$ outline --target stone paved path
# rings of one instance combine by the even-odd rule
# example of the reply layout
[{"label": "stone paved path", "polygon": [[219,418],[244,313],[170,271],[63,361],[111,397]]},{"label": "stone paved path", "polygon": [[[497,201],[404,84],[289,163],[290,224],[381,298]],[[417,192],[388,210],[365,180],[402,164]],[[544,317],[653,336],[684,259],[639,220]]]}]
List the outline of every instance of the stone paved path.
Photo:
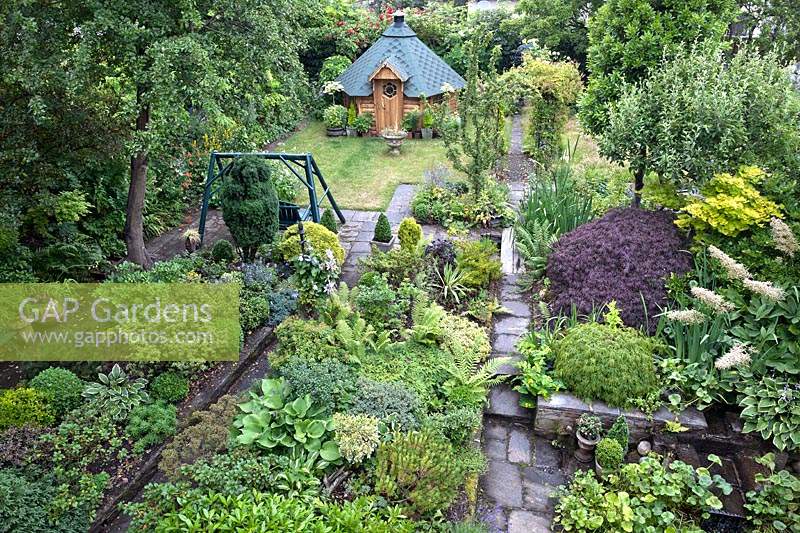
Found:
[{"label": "stone paved path", "polygon": [[[357,282],[359,277],[358,263],[360,259],[369,255],[371,251],[371,242],[374,234],[374,230],[380,213],[376,211],[346,211],[342,211],[347,221],[339,230],[340,241],[346,252],[346,259],[342,269],[342,280],[352,287]],[[386,211],[386,215],[395,234],[401,221],[411,215],[410,206],[415,190],[414,185],[402,184],[397,187]]]},{"label": "stone paved path", "polygon": [[[548,498],[554,488],[567,480],[561,471],[562,459],[560,450],[552,446],[549,441],[534,436],[532,420],[534,412],[519,405],[519,395],[507,384],[501,384],[491,390],[489,405],[485,411],[482,444],[488,460],[488,470],[481,480],[481,507],[484,511],[484,519],[492,532],[529,533],[547,532],[552,518],[553,501]],[[500,303],[510,310],[510,314],[501,317],[494,322],[492,357],[510,357],[514,360],[520,360],[514,347],[528,331],[531,319],[529,303],[516,285],[517,275],[506,269],[501,284]],[[511,194],[510,202],[516,209],[524,194],[529,164],[522,151],[522,128],[520,116],[514,117],[508,162]],[[517,372],[513,366],[507,365],[500,371],[509,374]]]}]

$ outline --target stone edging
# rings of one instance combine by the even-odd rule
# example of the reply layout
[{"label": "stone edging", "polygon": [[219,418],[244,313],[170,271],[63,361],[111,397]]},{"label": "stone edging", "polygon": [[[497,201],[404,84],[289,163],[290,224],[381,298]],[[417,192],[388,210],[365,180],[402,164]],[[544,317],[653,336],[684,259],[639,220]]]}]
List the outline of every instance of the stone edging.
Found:
[{"label": "stone edging", "polygon": [[[628,421],[631,439],[635,441],[649,438],[656,429],[662,429],[668,421],[674,420],[675,416],[663,407],[653,414],[651,420],[641,411],[636,409],[628,410],[610,407],[602,402],[587,403],[569,393],[554,393],[549,399],[538,396],[534,430],[536,434],[544,437],[553,438],[569,433],[573,433],[578,418],[585,413],[591,413],[601,418],[605,425],[610,425],[621,413]],[[705,433],[709,427],[702,412],[691,407],[679,413],[678,421],[689,430],[680,435],[691,438]]]},{"label": "stone edging", "polygon": [[[200,391],[190,404],[187,410],[180,414],[185,417],[196,411],[205,409],[227,393],[233,384],[243,375],[245,371],[258,357],[267,345],[275,339],[274,328],[270,327],[262,327],[247,337],[245,344],[241,351],[239,360],[230,368],[224,378],[218,382],[215,388],[209,391]],[[109,526],[120,516],[119,504],[125,501],[130,501],[155,475],[163,449],[171,440],[161,444],[149,452],[147,459],[141,464],[133,478],[126,484],[124,488],[98,511],[89,532],[96,533],[108,531]]]}]

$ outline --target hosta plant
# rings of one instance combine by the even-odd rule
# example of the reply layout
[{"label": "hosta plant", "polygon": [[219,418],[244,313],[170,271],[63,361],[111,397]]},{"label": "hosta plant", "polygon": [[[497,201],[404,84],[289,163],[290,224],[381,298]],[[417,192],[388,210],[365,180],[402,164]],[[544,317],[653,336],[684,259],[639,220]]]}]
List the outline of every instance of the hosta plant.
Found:
[{"label": "hosta plant", "polygon": [[278,379],[263,379],[260,384],[260,394],[250,390],[250,400],[238,406],[242,412],[234,421],[234,436],[237,443],[243,445],[253,445],[277,453],[284,452],[297,455],[318,455],[320,460],[316,467],[323,469],[330,464],[338,462],[341,457],[338,446],[333,439],[334,424],[331,418],[324,416],[325,407],[315,406],[309,394],[289,402],[289,385],[283,378]]},{"label": "hosta plant", "polygon": [[771,439],[773,444],[780,450],[795,450],[800,448],[800,389],[798,389],[796,376],[778,373],[772,376],[765,376],[759,379],[745,369],[740,372],[746,380],[745,385],[741,387],[739,404],[743,409],[740,415],[744,423],[743,432],[757,432],[765,439]]},{"label": "hosta plant", "polygon": [[122,370],[119,364],[115,364],[109,374],[98,373],[99,382],[91,383],[87,385],[83,392],[83,396],[91,401],[96,402],[115,418],[123,418],[136,406],[151,401],[145,389],[147,382],[146,378],[129,379],[128,375]]}]

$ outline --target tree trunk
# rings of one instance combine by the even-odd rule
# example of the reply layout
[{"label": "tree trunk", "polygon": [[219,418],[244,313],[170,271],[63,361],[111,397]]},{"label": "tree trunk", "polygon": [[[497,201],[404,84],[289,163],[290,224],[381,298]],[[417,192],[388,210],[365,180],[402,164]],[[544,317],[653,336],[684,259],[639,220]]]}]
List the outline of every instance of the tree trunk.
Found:
[{"label": "tree trunk", "polygon": [[[126,213],[126,221],[124,231],[124,237],[127,248],[127,260],[138,264],[145,268],[152,266],[152,261],[145,247],[143,228],[143,211],[146,187],[148,163],[148,154],[144,149],[131,157],[131,174]],[[149,106],[141,104],[143,88],[137,88],[137,102],[140,102],[139,111],[136,121],[136,131],[141,132],[146,130],[149,122],[150,114]]]},{"label": "tree trunk", "polygon": [[643,188],[644,184],[644,169],[637,169],[634,174],[635,176],[634,192],[634,196],[633,203],[634,207],[640,207],[641,201],[641,192]]}]

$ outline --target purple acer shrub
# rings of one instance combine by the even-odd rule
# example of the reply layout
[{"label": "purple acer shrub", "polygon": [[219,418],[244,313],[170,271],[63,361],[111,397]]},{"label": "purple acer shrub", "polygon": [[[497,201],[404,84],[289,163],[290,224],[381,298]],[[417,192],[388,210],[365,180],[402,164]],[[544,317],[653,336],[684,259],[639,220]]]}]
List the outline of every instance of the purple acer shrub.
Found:
[{"label": "purple acer shrub", "polygon": [[616,301],[625,324],[634,327],[647,326],[646,316],[650,316],[649,329],[654,330],[657,320],[651,319],[659,313],[666,300],[665,281],[670,273],[683,274],[691,268],[691,256],[685,249],[685,243],[674,224],[672,214],[662,211],[647,211],[635,208],[613,209],[601,218],[580,226],[559,239],[548,259],[547,276],[551,283],[552,306],[555,312],[568,314],[574,304],[579,314],[588,314],[612,301]]}]

